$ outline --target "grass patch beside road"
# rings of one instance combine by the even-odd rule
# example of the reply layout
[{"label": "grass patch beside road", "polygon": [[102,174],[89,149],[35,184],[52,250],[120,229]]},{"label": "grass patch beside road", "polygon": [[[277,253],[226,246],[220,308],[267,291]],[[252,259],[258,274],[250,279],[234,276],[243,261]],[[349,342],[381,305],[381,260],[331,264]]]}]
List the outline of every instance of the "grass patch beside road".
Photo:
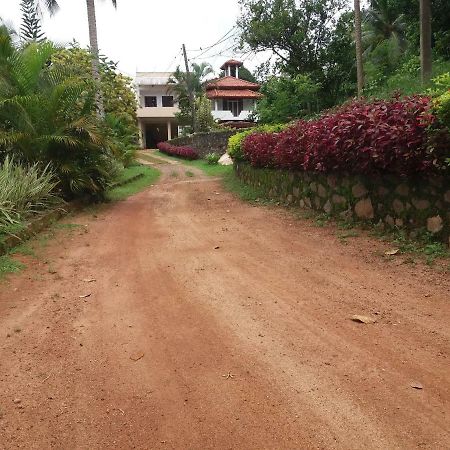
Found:
[{"label": "grass patch beside road", "polygon": [[161,173],[156,168],[141,165],[137,165],[131,167],[125,168],[117,180],[119,182],[125,181],[139,174],[143,174],[144,176],[124,185],[108,190],[107,195],[107,199],[111,201],[116,201],[123,200],[143,190],[157,181]]},{"label": "grass patch beside road", "polygon": [[155,155],[168,159],[178,161],[184,165],[194,167],[199,169],[203,171],[206,175],[211,176],[218,177],[226,175],[233,172],[233,166],[225,166],[217,164],[215,165],[210,165],[207,161],[202,159],[194,160],[188,160],[172,156],[167,155],[159,151],[155,151]]},{"label": "grass patch beside road", "polygon": [[5,275],[9,273],[14,273],[19,271],[25,267],[23,264],[13,259],[8,255],[2,255],[4,256],[0,256],[0,280]]}]

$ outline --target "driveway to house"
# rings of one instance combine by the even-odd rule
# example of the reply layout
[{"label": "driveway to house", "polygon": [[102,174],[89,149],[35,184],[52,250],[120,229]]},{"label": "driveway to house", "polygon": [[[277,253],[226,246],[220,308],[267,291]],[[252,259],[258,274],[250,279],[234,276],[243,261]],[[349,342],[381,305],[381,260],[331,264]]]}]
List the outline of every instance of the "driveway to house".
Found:
[{"label": "driveway to house", "polygon": [[[159,183],[126,200],[65,219],[81,227],[60,227],[46,245],[36,239],[36,257],[24,257],[29,268],[0,282],[0,449],[375,449],[450,448],[450,283],[448,274],[419,265],[403,264],[405,256],[398,255],[389,260],[379,254],[390,247],[366,237],[350,238],[347,246],[340,242],[333,227],[318,228],[279,209],[247,205],[222,189],[220,181],[205,177],[194,169],[154,160],[164,174]],[[349,318],[356,313],[377,319],[373,324],[356,323]]]}]

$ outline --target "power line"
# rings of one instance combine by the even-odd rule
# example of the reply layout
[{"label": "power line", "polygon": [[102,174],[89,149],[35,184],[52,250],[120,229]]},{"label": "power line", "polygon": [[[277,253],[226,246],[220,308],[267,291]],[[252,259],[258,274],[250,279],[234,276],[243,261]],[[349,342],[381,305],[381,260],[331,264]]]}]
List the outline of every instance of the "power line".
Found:
[{"label": "power line", "polygon": [[181,49],[179,49],[175,57],[171,59],[169,64],[165,72],[168,72],[176,61],[178,60],[182,53]]},{"label": "power line", "polygon": [[206,53],[213,48],[229,39],[234,37],[236,34],[235,32],[233,35],[229,36],[232,31],[236,29],[236,25],[235,25],[223,36],[215,43],[208,47],[204,49],[203,50],[200,54],[196,56],[196,58],[200,58],[202,56]]}]

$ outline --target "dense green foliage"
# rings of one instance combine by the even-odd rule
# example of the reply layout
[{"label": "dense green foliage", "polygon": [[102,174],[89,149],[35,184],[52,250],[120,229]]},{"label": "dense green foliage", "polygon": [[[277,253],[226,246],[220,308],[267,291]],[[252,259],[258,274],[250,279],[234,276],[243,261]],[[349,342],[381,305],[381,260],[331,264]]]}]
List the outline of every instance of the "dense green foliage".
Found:
[{"label": "dense green foliage", "polygon": [[264,123],[279,123],[288,122],[296,118],[308,116],[313,112],[317,112],[317,105],[316,100],[320,85],[311,81],[310,77],[306,75],[298,75],[293,77],[286,76],[276,77],[271,77],[262,87],[261,92],[265,96],[258,102],[256,111],[258,120]]},{"label": "dense green foliage", "polygon": [[[113,100],[109,107],[111,112],[104,121],[96,114],[95,91],[89,71],[89,54],[80,48],[60,49],[50,42],[31,42],[23,47],[14,45],[11,35],[5,27],[0,27],[0,162],[8,155],[24,164],[38,164],[43,167],[50,164],[58,182],[57,188],[65,198],[88,197],[102,198],[107,186],[120,170],[120,162],[129,162],[132,149],[137,137],[134,106],[136,101],[129,82],[120,75],[114,76],[114,67],[106,63],[109,68],[105,76],[105,89],[109,89]],[[87,60],[88,66],[82,66]]]},{"label": "dense green foliage", "polygon": [[197,132],[207,132],[211,130],[214,126],[214,119],[212,115],[211,108],[211,102],[204,93],[196,98],[195,103],[196,108]]},{"label": "dense green foliage", "polygon": [[[266,83],[262,90],[266,97],[258,102],[258,118],[265,123],[304,117],[309,113],[335,106],[356,95],[356,69],[354,35],[354,15],[350,3],[337,0],[240,0],[241,14],[238,23],[241,34],[241,47],[246,50],[272,52],[273,58],[258,68],[256,72],[259,80]],[[364,95],[371,97],[388,97],[397,92],[406,95],[426,92],[429,86],[422,84],[420,77],[419,38],[419,0],[371,0],[363,4],[363,39],[365,84]],[[450,72],[450,4],[445,0],[431,0],[432,17],[433,77]],[[298,75],[309,79],[311,86],[297,88]]]},{"label": "dense green foliage", "polygon": [[54,174],[49,166],[42,168],[36,163],[30,166],[24,166],[7,157],[2,164],[0,161],[0,229],[7,225],[16,224],[24,220],[30,213],[34,213],[42,210],[58,202],[58,198],[54,193],[57,182]]},{"label": "dense green foliage", "polygon": [[[131,162],[134,156],[134,151],[138,143],[138,132],[136,115],[137,99],[134,91],[132,79],[118,72],[116,63],[103,56],[100,56],[99,72],[100,76],[100,88],[102,93],[106,124],[110,130],[109,136],[111,147],[116,157],[126,166]],[[71,73],[86,84],[89,91],[93,92],[95,85],[92,77],[91,60],[92,56],[87,49],[80,48],[78,44],[72,44],[68,48],[60,49],[51,57],[54,63],[67,68]]]}]

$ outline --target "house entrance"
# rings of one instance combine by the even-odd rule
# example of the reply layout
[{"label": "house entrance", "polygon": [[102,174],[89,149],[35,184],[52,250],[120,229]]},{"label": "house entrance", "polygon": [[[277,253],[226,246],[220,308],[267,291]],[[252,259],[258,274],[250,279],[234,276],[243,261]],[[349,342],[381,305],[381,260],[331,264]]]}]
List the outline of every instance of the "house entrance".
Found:
[{"label": "house entrance", "polygon": [[168,137],[167,124],[147,124],[145,127],[145,147],[150,149],[154,149],[159,142],[166,141]]}]

